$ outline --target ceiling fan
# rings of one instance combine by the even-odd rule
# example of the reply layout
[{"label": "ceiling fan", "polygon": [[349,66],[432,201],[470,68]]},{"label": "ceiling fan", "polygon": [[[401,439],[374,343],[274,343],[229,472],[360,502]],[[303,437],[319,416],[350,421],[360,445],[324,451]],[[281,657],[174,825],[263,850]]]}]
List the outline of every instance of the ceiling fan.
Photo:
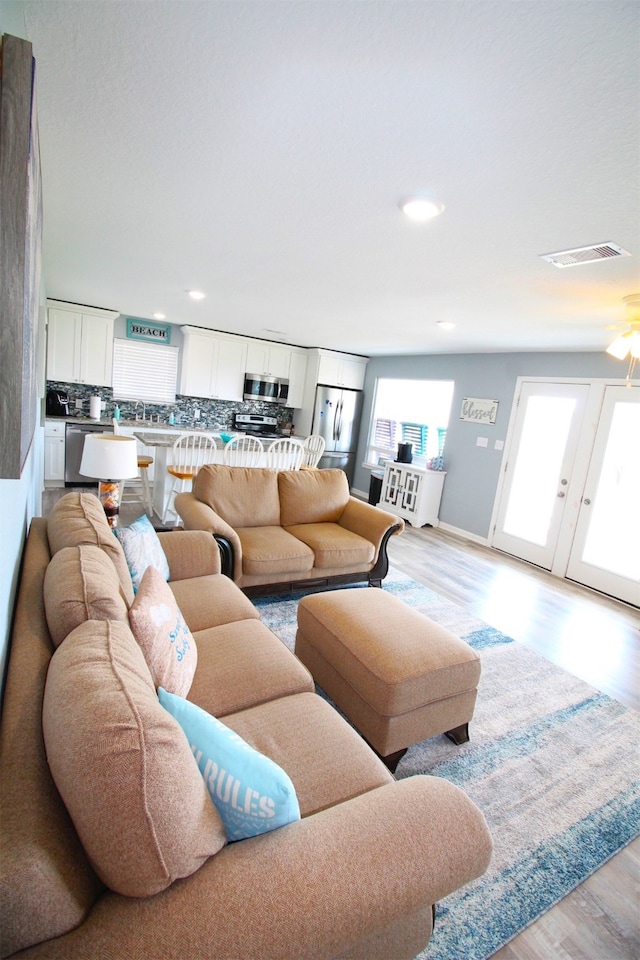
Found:
[{"label": "ceiling fan", "polygon": [[627,375],[628,383],[633,375],[635,364],[640,358],[640,294],[633,294],[623,298],[625,306],[625,327],[607,348],[605,352],[618,359],[623,360],[629,355],[630,363]]}]

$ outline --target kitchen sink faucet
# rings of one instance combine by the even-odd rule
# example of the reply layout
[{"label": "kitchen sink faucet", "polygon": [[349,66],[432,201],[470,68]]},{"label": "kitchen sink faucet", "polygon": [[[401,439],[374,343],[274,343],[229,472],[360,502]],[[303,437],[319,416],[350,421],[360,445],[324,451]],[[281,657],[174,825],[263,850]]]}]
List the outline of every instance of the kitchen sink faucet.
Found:
[{"label": "kitchen sink faucet", "polygon": [[145,420],[145,412],[146,414],[145,402],[138,400],[135,404],[135,420],[137,421],[139,420],[138,413],[138,405],[141,404],[142,406],[142,422],[146,421]]}]

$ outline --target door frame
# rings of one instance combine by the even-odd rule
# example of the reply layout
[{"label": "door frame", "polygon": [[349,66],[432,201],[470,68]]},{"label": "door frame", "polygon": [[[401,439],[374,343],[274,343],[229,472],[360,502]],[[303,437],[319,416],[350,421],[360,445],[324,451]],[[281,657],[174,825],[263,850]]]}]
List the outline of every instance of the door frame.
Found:
[{"label": "door frame", "polygon": [[551,567],[548,572],[557,577],[566,578],[567,571],[589,464],[592,454],[606,386],[626,386],[627,380],[614,378],[518,376],[516,382],[499,475],[490,523],[488,545],[492,548],[497,524],[499,504],[504,490],[506,469],[511,454],[518,413],[518,405],[523,383],[574,384],[588,384],[589,391],[581,430],[577,447],[572,476],[566,491],[566,503],[562,525]]}]

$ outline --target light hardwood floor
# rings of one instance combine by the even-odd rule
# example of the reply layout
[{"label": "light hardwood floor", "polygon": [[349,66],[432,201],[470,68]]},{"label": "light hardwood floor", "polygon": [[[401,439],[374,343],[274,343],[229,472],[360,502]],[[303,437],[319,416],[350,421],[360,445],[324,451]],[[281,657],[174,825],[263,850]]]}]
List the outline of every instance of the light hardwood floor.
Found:
[{"label": "light hardwood floor", "polygon": [[[507,555],[430,527],[418,529],[407,527],[403,534],[390,540],[389,555],[393,566],[452,601],[472,610],[477,616],[508,635],[534,649],[553,662],[634,709],[640,709],[640,611],[563,580]],[[567,897],[494,955],[497,960],[640,960],[640,838],[625,848]]]}]

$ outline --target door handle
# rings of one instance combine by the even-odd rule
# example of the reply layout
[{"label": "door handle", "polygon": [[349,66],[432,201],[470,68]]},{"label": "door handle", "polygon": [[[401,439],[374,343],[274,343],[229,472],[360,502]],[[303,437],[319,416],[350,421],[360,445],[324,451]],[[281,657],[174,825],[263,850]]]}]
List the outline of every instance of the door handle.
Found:
[{"label": "door handle", "polygon": [[558,498],[564,498],[566,495],[564,491],[560,491],[557,495]]},{"label": "door handle", "polygon": [[589,498],[586,498],[582,500],[584,505],[589,505],[591,504],[591,500]]}]

